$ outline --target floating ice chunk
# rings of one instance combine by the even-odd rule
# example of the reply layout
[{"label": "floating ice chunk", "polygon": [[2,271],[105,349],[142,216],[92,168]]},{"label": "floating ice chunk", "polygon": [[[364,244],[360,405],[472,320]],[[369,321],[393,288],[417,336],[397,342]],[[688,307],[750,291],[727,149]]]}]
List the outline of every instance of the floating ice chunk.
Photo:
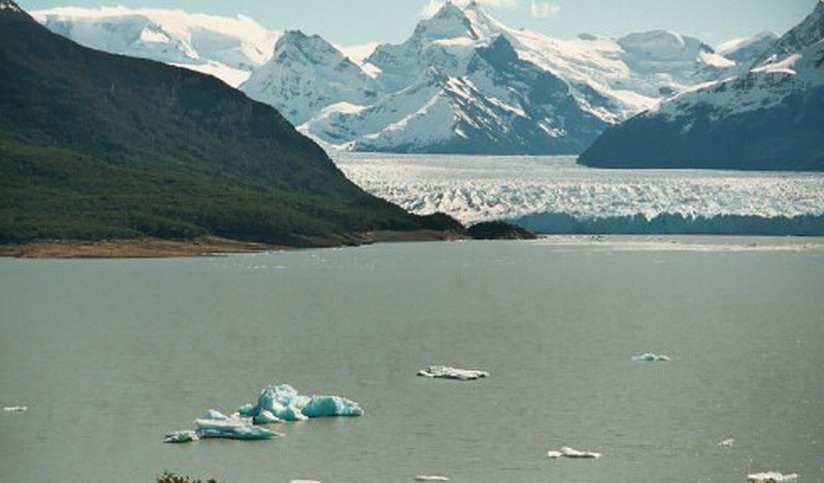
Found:
[{"label": "floating ice chunk", "polygon": [[336,416],[361,416],[364,412],[356,402],[337,396],[314,396],[310,397],[301,395],[292,387],[286,384],[266,387],[261,391],[256,406],[246,405],[240,408],[240,414],[249,417],[256,418],[266,410],[278,419],[289,421],[300,421],[310,418]]},{"label": "floating ice chunk", "polygon": [[734,438],[728,438],[718,443],[718,446],[725,447],[733,447],[736,441]]},{"label": "floating ice chunk", "polygon": [[303,414],[310,418],[340,416],[363,416],[363,409],[356,402],[337,396],[312,396],[311,400],[302,410]]},{"label": "floating ice chunk", "polygon": [[633,357],[633,361],[652,362],[663,362],[671,360],[669,356],[663,355],[659,355],[652,353],[646,353],[639,356]]},{"label": "floating ice chunk", "polygon": [[28,410],[28,406],[11,406],[9,407],[5,407],[2,409],[6,412],[24,412]]},{"label": "floating ice chunk", "polygon": [[253,424],[268,424],[281,422],[281,419],[277,417],[269,411],[265,410],[261,410],[259,414],[253,417]]},{"label": "floating ice chunk", "polygon": [[321,483],[320,481],[316,480],[309,480],[299,479],[297,480],[291,480],[290,483]]},{"label": "floating ice chunk", "polygon": [[415,477],[415,481],[430,481],[445,482],[450,481],[448,477],[442,476],[434,476],[420,475]]},{"label": "floating ice chunk", "polygon": [[552,458],[561,458],[561,457],[577,459],[597,459],[601,457],[601,453],[592,452],[584,451],[577,450],[569,447],[564,447],[559,451],[550,451],[547,453],[547,457]]},{"label": "floating ice chunk", "polygon": [[210,420],[229,420],[230,418],[217,410],[211,409],[204,413],[201,417],[201,419]]},{"label": "floating ice chunk", "polygon": [[164,441],[164,443],[184,443],[196,441],[200,438],[195,431],[185,430],[187,431],[176,431],[166,434]]},{"label": "floating ice chunk", "polygon": [[281,419],[287,421],[303,421],[309,418],[304,414],[300,408],[293,404],[279,410],[275,414]]},{"label": "floating ice chunk", "polygon": [[442,378],[462,380],[475,380],[481,378],[488,377],[489,373],[485,371],[475,370],[460,369],[447,366],[437,365],[432,365],[416,373],[420,376],[434,378]]},{"label": "floating ice chunk", "polygon": [[251,404],[247,404],[242,406],[239,408],[239,414],[242,416],[248,417],[252,417],[256,415],[255,413],[256,411],[256,406],[255,406]]},{"label": "floating ice chunk", "polygon": [[194,421],[197,429],[197,435],[201,438],[222,438],[248,440],[271,439],[277,436],[275,433],[266,429],[256,427],[252,425],[252,421],[248,418],[238,417],[232,417],[224,420],[214,419],[198,419]]},{"label": "floating ice chunk", "polygon": [[746,476],[749,483],[776,483],[795,480],[799,479],[799,475],[794,473],[792,474],[784,474],[770,471],[768,472],[753,474]]}]

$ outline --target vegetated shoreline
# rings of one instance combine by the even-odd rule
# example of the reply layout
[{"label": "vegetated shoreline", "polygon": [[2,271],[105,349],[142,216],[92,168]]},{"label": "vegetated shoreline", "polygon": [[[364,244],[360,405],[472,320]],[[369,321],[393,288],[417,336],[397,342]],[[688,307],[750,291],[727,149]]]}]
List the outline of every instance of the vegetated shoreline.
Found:
[{"label": "vegetated shoreline", "polygon": [[211,236],[188,240],[171,240],[148,237],[133,239],[81,240],[55,240],[35,241],[17,244],[0,245],[0,257],[9,257],[35,259],[102,259],[129,258],[138,259],[217,256],[235,254],[293,250],[304,248],[326,248],[365,245],[381,242],[448,241],[466,239],[464,235],[455,232],[427,230],[415,230],[413,231],[377,231],[326,238],[308,239],[306,246],[301,247],[269,244],[258,242],[234,240]]}]

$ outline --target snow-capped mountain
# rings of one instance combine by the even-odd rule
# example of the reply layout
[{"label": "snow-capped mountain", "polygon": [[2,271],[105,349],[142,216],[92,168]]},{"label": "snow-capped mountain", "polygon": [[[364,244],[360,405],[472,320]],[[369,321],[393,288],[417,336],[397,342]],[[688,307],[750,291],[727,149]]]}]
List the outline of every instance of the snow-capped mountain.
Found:
[{"label": "snow-capped mountain", "polygon": [[377,99],[379,87],[374,79],[332,45],[316,35],[308,36],[299,31],[287,31],[276,44],[273,55],[269,61],[254,72],[250,78],[240,88],[253,99],[270,104],[275,107],[294,124],[299,125],[307,121],[322,109],[332,104],[341,103],[361,105],[370,104]]},{"label": "snow-capped mountain", "polygon": [[[332,107],[304,126],[306,132],[331,141],[351,139],[351,149],[365,151],[436,152],[453,153],[561,153],[576,152],[586,147],[607,126],[603,120],[581,108],[565,82],[531,63],[520,59],[509,41],[500,35],[489,46],[473,48],[461,55],[452,55],[445,49],[435,49],[442,61],[436,65],[420,66],[425,72],[412,85],[385,96],[373,105],[363,108],[351,106]],[[380,63],[378,67],[382,70],[388,64]]]},{"label": "snow-capped mountain", "polygon": [[240,16],[233,18],[199,14],[191,14],[178,10],[131,9],[123,7],[104,7],[92,9],[67,7],[32,12],[33,17],[52,31],[88,47],[112,53],[151,59],[192,69],[213,75],[236,87],[247,79],[256,68],[263,64],[271,57],[274,46],[280,36],[279,32],[267,30],[248,17]]},{"label": "snow-capped mountain", "polygon": [[746,67],[747,70],[768,51],[772,49],[776,44],[780,37],[777,33],[765,31],[750,37],[740,38],[731,40],[717,46],[716,52],[739,65]]},{"label": "snow-capped mountain", "polygon": [[662,98],[732,74],[737,62],[719,55],[700,40],[668,31],[637,32],[618,39],[589,35],[563,41],[529,30],[509,28],[485,12],[475,1],[462,8],[447,1],[434,16],[422,20],[404,43],[393,45],[362,46],[350,49],[335,46],[317,36],[269,31],[245,17],[229,18],[187,14],[179,11],[112,9],[58,9],[35,12],[35,17],[51,30],[98,49],[157,60],[212,73],[256,99],[277,107],[290,121],[327,146],[360,150],[536,153],[581,152],[603,129],[656,105]]},{"label": "snow-capped mountain", "polygon": [[362,69],[373,74],[383,96],[371,105],[352,103],[330,104],[301,127],[303,131],[326,143],[355,150],[464,152],[565,153],[581,152],[603,128],[652,106],[663,96],[719,77],[735,63],[720,56],[700,40],[665,31],[631,35],[617,40],[591,36],[565,41],[553,39],[539,33],[509,28],[490,16],[475,1],[462,9],[448,1],[435,15],[420,22],[406,42],[396,45],[380,45],[362,64]]},{"label": "snow-capped mountain", "polygon": [[587,165],[613,167],[685,167],[708,168],[824,170],[824,46],[824,0],[820,0],[812,13],[802,22],[781,37],[747,73],[704,85],[674,96],[623,124],[607,131],[581,157],[580,162]]}]

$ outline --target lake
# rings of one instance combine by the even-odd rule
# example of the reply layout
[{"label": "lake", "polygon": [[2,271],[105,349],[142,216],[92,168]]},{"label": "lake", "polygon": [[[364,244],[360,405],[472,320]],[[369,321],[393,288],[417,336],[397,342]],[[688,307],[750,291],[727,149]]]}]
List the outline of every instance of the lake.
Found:
[{"label": "lake", "polygon": [[[146,260],[0,260],[0,406],[28,405],[28,412],[0,414],[0,482],[114,481],[147,483],[166,470],[226,482],[314,480],[334,482],[405,482],[421,474],[445,475],[457,482],[735,482],[764,469],[800,473],[804,482],[824,481],[824,296],[824,239],[685,237],[550,237],[535,241],[382,244],[355,248],[293,251],[209,258]],[[287,382],[306,394],[340,394],[362,403],[364,417],[279,424],[280,440],[251,442],[208,440],[182,445],[162,444],[165,432],[193,427],[192,420],[211,408],[229,411],[255,400],[261,387]],[[491,377],[470,383],[416,378],[417,370],[434,363],[489,370]],[[552,460],[545,453],[566,446],[604,453],[599,460]],[[644,363],[631,360],[646,351],[669,355],[670,362]],[[731,448],[717,445],[728,437],[737,440]]]}]

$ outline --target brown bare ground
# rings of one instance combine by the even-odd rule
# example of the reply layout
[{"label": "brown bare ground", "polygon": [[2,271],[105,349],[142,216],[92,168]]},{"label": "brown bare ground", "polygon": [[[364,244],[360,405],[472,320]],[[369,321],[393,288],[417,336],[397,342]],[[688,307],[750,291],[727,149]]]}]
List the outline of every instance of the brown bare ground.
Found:
[{"label": "brown bare ground", "polygon": [[[238,241],[214,237],[209,237],[190,241],[178,241],[149,238],[137,239],[91,241],[51,241],[37,242],[15,245],[0,245],[0,256],[24,258],[52,258],[59,259],[82,258],[161,258],[207,256],[214,256],[237,253],[247,253],[284,250],[293,248],[262,243]],[[311,245],[322,247],[367,244],[379,242],[439,241],[460,239],[460,236],[452,233],[424,230],[404,232],[381,231],[330,239],[306,240]]]}]

